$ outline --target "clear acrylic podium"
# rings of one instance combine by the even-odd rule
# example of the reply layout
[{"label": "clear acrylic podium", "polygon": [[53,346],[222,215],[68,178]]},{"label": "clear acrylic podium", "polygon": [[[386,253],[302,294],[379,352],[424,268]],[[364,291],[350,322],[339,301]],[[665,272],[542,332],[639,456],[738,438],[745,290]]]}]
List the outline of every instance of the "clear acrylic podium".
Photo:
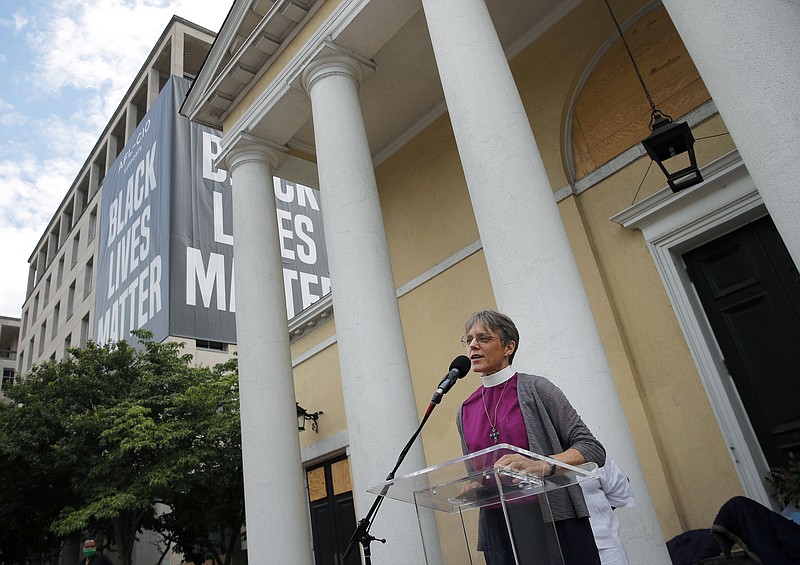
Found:
[{"label": "clear acrylic podium", "polygon": [[[498,445],[367,488],[370,493],[415,505],[420,524],[430,516],[429,508],[435,511],[437,539],[426,539],[431,528],[420,528],[427,565],[485,564],[483,553],[500,536],[510,551],[503,565],[564,565],[550,508],[550,499],[568,494],[555,492],[586,479],[597,477],[597,467],[593,462],[576,467],[506,444]],[[516,453],[556,465],[556,472],[548,477],[529,475],[514,471],[495,468],[494,464],[502,455]],[[479,536],[479,515],[484,523],[483,531],[495,532],[488,540],[483,532]]]}]

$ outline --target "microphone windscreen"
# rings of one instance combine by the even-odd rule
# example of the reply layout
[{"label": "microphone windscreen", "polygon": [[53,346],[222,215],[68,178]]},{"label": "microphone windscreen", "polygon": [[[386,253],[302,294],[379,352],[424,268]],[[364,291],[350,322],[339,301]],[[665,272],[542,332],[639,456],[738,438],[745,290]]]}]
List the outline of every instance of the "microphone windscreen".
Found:
[{"label": "microphone windscreen", "polygon": [[469,371],[471,367],[471,362],[469,358],[464,355],[460,355],[454,359],[449,368],[451,370],[455,369],[459,371],[458,379],[464,377]]}]

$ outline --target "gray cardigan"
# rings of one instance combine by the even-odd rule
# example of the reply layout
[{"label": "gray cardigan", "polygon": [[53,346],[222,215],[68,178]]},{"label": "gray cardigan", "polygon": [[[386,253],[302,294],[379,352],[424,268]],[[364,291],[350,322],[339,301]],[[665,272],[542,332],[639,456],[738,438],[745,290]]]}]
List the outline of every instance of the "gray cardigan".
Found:
[{"label": "gray cardigan", "polygon": [[[560,453],[570,448],[577,449],[588,462],[593,462],[602,467],[605,461],[605,449],[593,435],[559,388],[545,378],[540,376],[518,373],[517,387],[519,404],[525,425],[531,452],[549,456]],[[548,493],[548,499],[554,521],[577,517],[585,517],[589,515],[580,486],[574,485]],[[461,439],[463,454],[468,453],[464,438],[462,418],[462,407],[456,413],[456,423]]]}]

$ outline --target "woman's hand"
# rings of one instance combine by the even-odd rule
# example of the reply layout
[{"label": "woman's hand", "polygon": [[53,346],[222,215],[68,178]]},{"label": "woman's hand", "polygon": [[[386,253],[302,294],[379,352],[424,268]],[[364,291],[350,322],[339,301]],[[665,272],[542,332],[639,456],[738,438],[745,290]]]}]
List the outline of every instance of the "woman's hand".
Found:
[{"label": "woman's hand", "polygon": [[461,487],[459,493],[458,498],[465,499],[471,496],[473,499],[475,496],[473,492],[482,487],[481,483],[475,481],[471,481]]},{"label": "woman's hand", "polygon": [[497,469],[502,469],[532,476],[546,477],[551,474],[552,465],[546,461],[535,459],[531,459],[519,454],[507,454],[498,459],[494,466]]}]

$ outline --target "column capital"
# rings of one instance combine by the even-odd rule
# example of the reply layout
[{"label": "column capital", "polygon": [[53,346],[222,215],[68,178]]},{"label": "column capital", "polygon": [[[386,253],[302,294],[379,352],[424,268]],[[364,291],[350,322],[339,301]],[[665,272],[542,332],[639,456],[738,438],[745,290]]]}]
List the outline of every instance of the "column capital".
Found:
[{"label": "column capital", "polygon": [[224,160],[226,166],[231,174],[240,165],[252,162],[264,163],[270,170],[274,170],[278,164],[280,152],[274,148],[262,143],[248,137],[240,137],[232,147],[225,151]]},{"label": "column capital", "polygon": [[353,58],[342,54],[328,55],[313,61],[307,66],[302,75],[302,84],[307,93],[310,93],[311,89],[316,81],[322,78],[336,75],[349,77],[358,85],[360,85],[363,75],[359,62]]}]

